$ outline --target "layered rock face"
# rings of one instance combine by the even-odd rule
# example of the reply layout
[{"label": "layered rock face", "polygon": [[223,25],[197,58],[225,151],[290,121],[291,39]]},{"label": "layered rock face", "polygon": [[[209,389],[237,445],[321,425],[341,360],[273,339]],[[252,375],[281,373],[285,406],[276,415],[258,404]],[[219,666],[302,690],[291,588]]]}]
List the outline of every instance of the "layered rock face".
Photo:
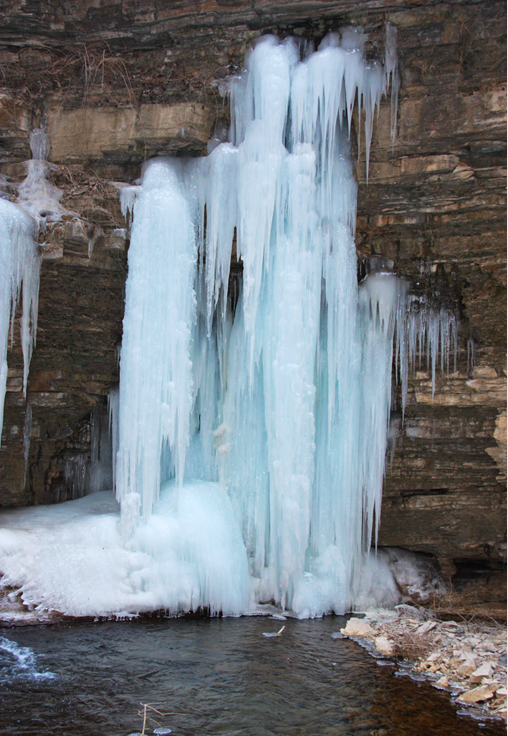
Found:
[{"label": "layered rock face", "polygon": [[[0,457],[0,504],[6,506],[61,502],[82,493],[91,447],[91,414],[105,411],[107,391],[118,382],[118,349],[121,341],[128,227],[119,210],[118,188],[137,179],[144,160],[157,154],[203,155],[209,137],[222,137],[228,123],[228,111],[218,91],[221,80],[238,69],[250,42],[263,33],[295,34],[319,41],[328,31],[360,23],[368,34],[367,54],[381,59],[386,20],[397,28],[401,83],[396,138],[390,139],[390,101],[384,102],[374,130],[368,183],[362,142],[357,168],[359,186],[357,238],[360,276],[374,255],[389,258],[398,272],[412,281],[414,291],[461,314],[460,348],[455,371],[438,373],[434,398],[425,359],[411,378],[405,418],[396,400],[392,420],[393,457],[388,461],[379,542],[436,555],[445,575],[500,580],[499,567],[505,558],[506,478],[506,234],[505,230],[506,86],[505,4],[493,1],[403,4],[386,0],[318,2],[254,0],[162,3],[89,0],[75,3],[0,2],[3,22],[0,32],[0,183],[5,194],[13,199],[26,172],[31,128],[45,126],[50,140],[53,183],[62,190],[66,215],[40,235],[43,254],[37,343],[30,369],[27,398],[22,394],[22,358],[17,333],[9,357],[9,374]],[[503,597],[491,587],[485,597]],[[31,405],[31,425],[26,422],[27,405]]]}]

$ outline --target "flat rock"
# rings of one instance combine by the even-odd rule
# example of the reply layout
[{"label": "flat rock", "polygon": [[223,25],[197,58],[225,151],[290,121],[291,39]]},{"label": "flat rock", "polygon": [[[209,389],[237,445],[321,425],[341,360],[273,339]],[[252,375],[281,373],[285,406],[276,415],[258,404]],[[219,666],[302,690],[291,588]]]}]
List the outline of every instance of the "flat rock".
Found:
[{"label": "flat rock", "polygon": [[479,683],[485,677],[490,677],[492,672],[493,666],[491,662],[483,662],[476,670],[472,672],[470,679],[472,683]]},{"label": "flat rock", "polygon": [[371,637],[374,635],[374,631],[369,624],[364,619],[352,618],[348,620],[346,627],[340,630],[340,633],[349,637],[358,637],[362,638],[367,637]]},{"label": "flat rock", "polygon": [[458,701],[468,703],[472,703],[481,702],[492,698],[496,689],[495,685],[490,685],[486,686],[481,686],[465,692],[460,695],[457,699]]},{"label": "flat rock", "polygon": [[381,654],[388,657],[393,655],[394,651],[394,642],[383,636],[379,636],[374,638],[374,644],[377,651]]},{"label": "flat rock", "polygon": [[475,668],[475,664],[472,664],[464,663],[457,668],[457,674],[461,677],[466,678],[470,676],[474,672]]}]

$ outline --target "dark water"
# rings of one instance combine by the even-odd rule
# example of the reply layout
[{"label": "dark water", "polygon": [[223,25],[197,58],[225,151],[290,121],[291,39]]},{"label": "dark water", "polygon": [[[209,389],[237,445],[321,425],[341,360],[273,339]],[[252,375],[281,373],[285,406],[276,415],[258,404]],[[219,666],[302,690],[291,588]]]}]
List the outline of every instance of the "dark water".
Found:
[{"label": "dark water", "polygon": [[[103,623],[0,630],[0,636],[35,651],[36,661],[23,670],[18,657],[3,650],[0,657],[0,734],[68,736],[123,736],[141,730],[142,720],[137,714],[141,703],[159,703],[158,709],[180,714],[157,718],[162,726],[170,727],[174,736],[202,736],[209,734],[268,736],[274,734],[288,736],[456,736],[505,734],[504,725],[490,721],[483,727],[470,718],[459,716],[449,701],[449,695],[395,673],[393,666],[382,666],[351,640],[332,640],[330,634],[345,624],[342,619],[332,617],[314,621],[287,620],[285,632],[278,638],[264,638],[262,632],[276,632],[282,624],[276,620],[253,618],[201,620],[153,620],[146,622]],[[57,675],[52,679],[30,675],[30,667],[40,673],[51,672]]]}]

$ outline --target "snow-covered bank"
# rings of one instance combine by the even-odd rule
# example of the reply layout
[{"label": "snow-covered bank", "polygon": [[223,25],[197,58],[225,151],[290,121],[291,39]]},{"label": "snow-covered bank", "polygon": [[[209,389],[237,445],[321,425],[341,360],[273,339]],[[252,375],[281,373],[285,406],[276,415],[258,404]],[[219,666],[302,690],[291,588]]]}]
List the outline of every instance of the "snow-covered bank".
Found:
[{"label": "snow-covered bank", "polygon": [[395,607],[394,611],[368,613],[364,619],[352,618],[341,631],[342,635],[368,643],[370,651],[377,656],[396,657],[411,661],[412,665],[410,672],[412,676],[423,677],[436,687],[449,690],[458,706],[472,705],[487,708],[490,714],[507,719],[506,691],[507,661],[506,627],[493,621],[440,621],[425,609],[403,604]]}]

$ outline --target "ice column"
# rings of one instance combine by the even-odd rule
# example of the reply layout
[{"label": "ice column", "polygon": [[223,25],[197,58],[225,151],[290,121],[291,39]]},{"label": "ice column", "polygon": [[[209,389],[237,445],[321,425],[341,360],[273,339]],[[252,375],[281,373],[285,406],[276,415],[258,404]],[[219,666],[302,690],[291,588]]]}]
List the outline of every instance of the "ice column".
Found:
[{"label": "ice column", "polygon": [[[183,480],[185,456],[188,445],[193,386],[190,347],[191,334],[195,316],[195,295],[194,286],[197,258],[194,226],[176,162],[161,159],[149,162],[144,170],[142,185],[133,204],[134,215],[129,254],[129,277],[127,281],[123,339],[120,367],[119,426],[119,446],[116,464],[116,488],[124,516],[141,505],[144,518],[148,518],[159,492],[161,475],[161,455],[167,444],[172,452],[176,476],[179,484]],[[126,529],[130,529],[134,520],[125,519]]]}]

